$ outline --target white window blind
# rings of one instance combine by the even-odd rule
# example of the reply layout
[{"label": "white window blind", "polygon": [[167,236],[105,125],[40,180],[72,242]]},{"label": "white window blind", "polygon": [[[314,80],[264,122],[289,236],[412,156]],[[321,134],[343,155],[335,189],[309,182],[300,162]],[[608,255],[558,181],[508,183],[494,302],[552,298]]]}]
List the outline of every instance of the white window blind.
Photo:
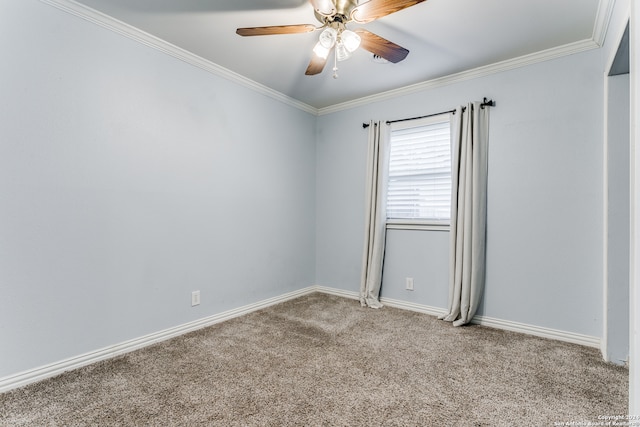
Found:
[{"label": "white window blind", "polygon": [[409,122],[394,123],[391,129],[388,190],[387,195],[387,219],[397,219],[420,220],[429,223],[448,223],[450,218],[451,178],[451,127],[450,120],[451,114],[445,114]]}]

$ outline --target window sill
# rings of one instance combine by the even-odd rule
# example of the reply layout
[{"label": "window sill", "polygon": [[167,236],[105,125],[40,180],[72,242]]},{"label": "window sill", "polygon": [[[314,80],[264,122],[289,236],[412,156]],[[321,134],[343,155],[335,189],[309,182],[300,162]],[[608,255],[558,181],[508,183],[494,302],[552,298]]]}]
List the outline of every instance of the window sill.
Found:
[{"label": "window sill", "polygon": [[448,232],[450,230],[450,226],[448,222],[427,222],[415,220],[387,220],[386,225],[386,230],[409,230],[432,231],[444,231]]}]

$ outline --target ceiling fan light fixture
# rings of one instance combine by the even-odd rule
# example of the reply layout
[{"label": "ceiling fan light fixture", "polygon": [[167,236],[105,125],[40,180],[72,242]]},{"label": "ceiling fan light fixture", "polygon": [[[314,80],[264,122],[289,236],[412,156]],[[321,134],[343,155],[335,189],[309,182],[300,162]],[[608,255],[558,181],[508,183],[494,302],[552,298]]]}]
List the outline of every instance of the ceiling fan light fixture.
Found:
[{"label": "ceiling fan light fixture", "polygon": [[337,61],[342,61],[346,60],[350,58],[351,54],[347,48],[342,40],[339,40],[336,44],[336,57]]},{"label": "ceiling fan light fixture", "polygon": [[351,53],[358,49],[360,45],[361,41],[361,37],[356,33],[349,30],[345,30],[341,33],[340,37],[347,51]]},{"label": "ceiling fan light fixture", "polygon": [[322,31],[319,37],[319,42],[323,47],[327,49],[331,49],[335,44],[337,39],[338,33],[336,29],[331,27],[329,27]]},{"label": "ceiling fan light fixture", "polygon": [[313,49],[314,54],[323,59],[327,59],[328,56],[331,49],[326,47],[319,41],[319,43],[318,41]]}]

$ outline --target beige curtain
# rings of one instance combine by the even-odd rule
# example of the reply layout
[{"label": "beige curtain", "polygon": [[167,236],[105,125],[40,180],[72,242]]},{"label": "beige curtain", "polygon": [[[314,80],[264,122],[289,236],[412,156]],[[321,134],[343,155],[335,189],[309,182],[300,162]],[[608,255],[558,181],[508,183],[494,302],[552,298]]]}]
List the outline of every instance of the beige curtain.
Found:
[{"label": "beige curtain", "polygon": [[361,305],[373,308],[379,308],[383,306],[379,300],[382,276],[386,231],[386,193],[388,168],[387,163],[389,146],[388,129],[383,127],[382,122],[371,122],[369,128],[366,188],[366,201],[365,230],[360,291],[360,299]]},{"label": "beige curtain", "polygon": [[453,322],[454,327],[463,325],[471,321],[477,310],[483,292],[485,276],[485,266],[488,148],[489,107],[482,107],[478,101],[467,105],[464,110],[461,106],[456,110],[452,148],[452,196],[450,238],[449,276],[449,312],[439,318]]}]

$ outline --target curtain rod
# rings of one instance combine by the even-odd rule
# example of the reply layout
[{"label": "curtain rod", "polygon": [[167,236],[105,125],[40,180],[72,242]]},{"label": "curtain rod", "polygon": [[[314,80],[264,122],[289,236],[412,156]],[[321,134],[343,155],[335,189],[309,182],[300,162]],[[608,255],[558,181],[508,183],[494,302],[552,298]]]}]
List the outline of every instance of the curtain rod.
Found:
[{"label": "curtain rod", "polygon": [[[431,117],[443,114],[450,113],[455,114],[456,110],[445,111],[437,113],[416,117],[387,121],[386,122],[387,125],[394,123],[414,120]],[[495,103],[493,100],[489,100],[485,97],[480,105],[483,110],[485,106],[494,107]],[[368,123],[363,123],[363,128],[367,128],[371,125]],[[463,112],[465,111],[466,107],[463,107]]]}]

